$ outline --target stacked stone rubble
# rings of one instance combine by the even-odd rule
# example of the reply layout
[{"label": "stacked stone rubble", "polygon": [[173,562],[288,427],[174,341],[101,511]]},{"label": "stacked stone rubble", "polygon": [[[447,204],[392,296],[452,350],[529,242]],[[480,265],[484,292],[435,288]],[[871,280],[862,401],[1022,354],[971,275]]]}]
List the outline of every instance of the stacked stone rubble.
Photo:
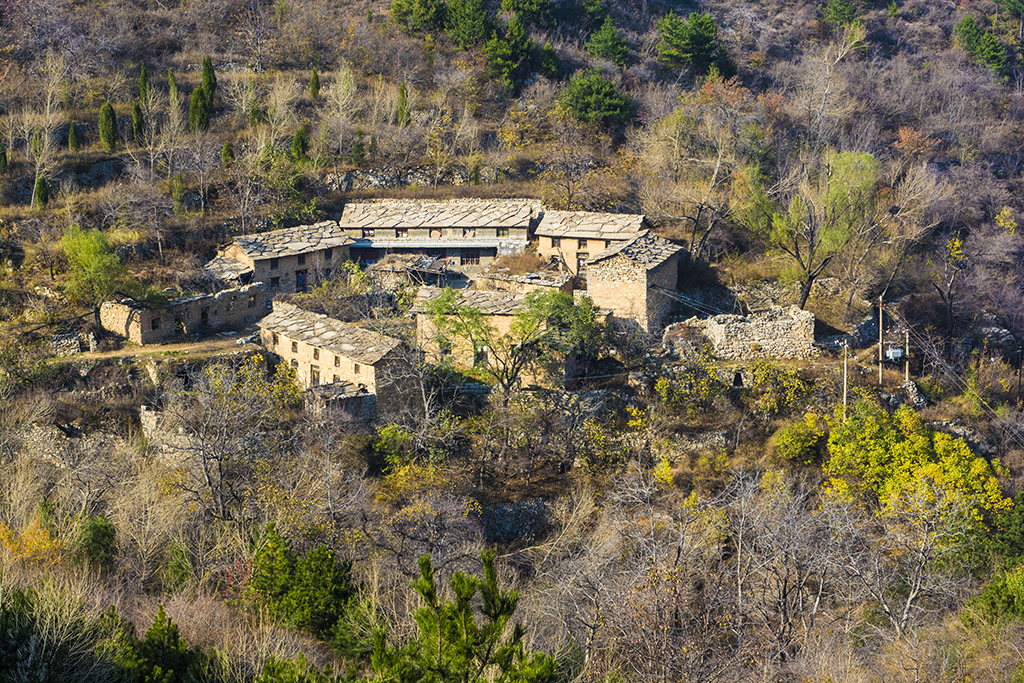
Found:
[{"label": "stacked stone rubble", "polygon": [[795,306],[783,307],[774,306],[766,312],[749,316],[721,315],[705,319],[692,318],[684,322],[671,325],[665,331],[666,338],[682,326],[700,329],[712,344],[716,357],[733,360],[745,360],[763,358],[792,359],[807,359],[816,357],[820,354],[814,344],[814,317],[812,313],[802,310]]}]

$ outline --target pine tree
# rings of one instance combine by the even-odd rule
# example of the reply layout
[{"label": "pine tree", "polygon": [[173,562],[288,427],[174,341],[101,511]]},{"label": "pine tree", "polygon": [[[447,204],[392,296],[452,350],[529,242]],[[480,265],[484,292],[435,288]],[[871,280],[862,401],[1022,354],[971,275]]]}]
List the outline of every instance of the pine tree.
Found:
[{"label": "pine tree", "polygon": [[550,42],[546,42],[543,48],[540,50],[538,58],[538,68],[539,72],[549,79],[555,79],[558,73],[559,61],[557,52]]},{"label": "pine tree", "polygon": [[145,139],[145,124],[142,109],[140,104],[137,102],[133,104],[132,115],[132,127],[134,140],[137,146],[143,146]]},{"label": "pine tree", "polygon": [[717,27],[709,14],[699,13],[692,13],[685,20],[674,13],[670,13],[656,23],[661,37],[658,49],[659,59],[671,67],[680,69],[691,65],[696,73],[702,75],[712,66],[723,50],[717,38]]},{"label": "pine tree", "polygon": [[401,127],[407,127],[411,121],[411,115],[409,110],[408,97],[408,92],[406,84],[402,81],[399,87],[396,111],[396,118],[397,124]]},{"label": "pine tree", "polygon": [[209,126],[210,115],[206,105],[206,97],[201,86],[193,90],[190,101],[189,110],[189,129],[194,132],[201,132],[207,130]]},{"label": "pine tree", "polygon": [[591,36],[586,45],[587,51],[593,56],[606,59],[621,67],[625,65],[628,54],[628,47],[625,40],[620,35],[611,17],[609,15],[605,20],[600,29]]},{"label": "pine tree", "polygon": [[38,177],[34,186],[33,195],[33,205],[39,209],[45,209],[49,199],[49,187],[45,178],[41,176]]},{"label": "pine tree", "polygon": [[151,93],[151,87],[149,81],[145,64],[143,62],[140,67],[139,84],[139,100],[143,102],[148,101]]},{"label": "pine tree", "polygon": [[535,43],[529,37],[522,21],[517,14],[508,23],[504,36],[495,35],[484,45],[484,54],[487,60],[487,71],[509,90],[514,90],[518,81],[525,79],[529,74],[536,48]]},{"label": "pine tree", "polygon": [[307,160],[308,146],[308,131],[305,125],[298,128],[293,137],[291,148],[291,152],[293,159],[297,162],[302,162]]},{"label": "pine tree", "polygon": [[365,152],[364,135],[362,129],[357,129],[357,135],[351,149],[351,161],[352,165],[358,167],[362,166],[365,161]]},{"label": "pine tree", "polygon": [[461,49],[482,44],[487,38],[492,29],[490,19],[486,11],[482,0],[450,0],[448,15],[448,34],[452,41]]},{"label": "pine tree", "polygon": [[320,81],[317,69],[316,69],[315,65],[312,70],[309,87],[310,96],[313,101],[317,101],[319,97],[320,87]]},{"label": "pine tree", "polygon": [[100,140],[103,149],[108,152],[113,152],[116,147],[117,137],[117,121],[115,112],[110,102],[106,101],[102,106],[100,110],[98,123]]},{"label": "pine tree", "polygon": [[72,122],[70,123],[68,137],[68,147],[70,151],[79,151],[81,146],[76,124]]},{"label": "pine tree", "polygon": [[213,66],[211,57],[208,56],[203,59],[202,66],[202,71],[201,88],[204,93],[204,101],[207,111],[206,117],[208,121],[213,110],[214,99],[217,86],[217,81]]},{"label": "pine tree", "polygon": [[180,93],[176,83],[176,80],[172,72],[168,70],[169,103],[172,108],[180,108],[181,106]]},{"label": "pine tree", "polygon": [[179,215],[184,214],[184,183],[182,174],[178,173],[172,178],[171,193],[174,212]]},{"label": "pine tree", "polygon": [[230,142],[225,142],[222,148],[221,153],[222,166],[225,168],[229,167],[235,159],[235,154]]}]

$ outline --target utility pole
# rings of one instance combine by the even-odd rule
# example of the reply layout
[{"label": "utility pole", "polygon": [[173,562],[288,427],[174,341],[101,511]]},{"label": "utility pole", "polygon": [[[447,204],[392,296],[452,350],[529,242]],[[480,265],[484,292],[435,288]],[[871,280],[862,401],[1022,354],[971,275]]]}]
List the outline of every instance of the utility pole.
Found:
[{"label": "utility pole", "polygon": [[879,295],[879,363],[878,367],[879,371],[879,386],[881,387],[883,383],[883,369],[884,343],[883,338],[884,328],[884,324],[883,300],[882,295]]},{"label": "utility pole", "polygon": [[843,421],[845,424],[847,417],[847,397],[848,393],[847,389],[848,385],[848,342],[844,342],[843,345]]},{"label": "utility pole", "polygon": [[904,348],[905,360],[905,380],[904,384],[908,386],[910,382],[909,377],[909,329],[905,329],[905,344]]}]

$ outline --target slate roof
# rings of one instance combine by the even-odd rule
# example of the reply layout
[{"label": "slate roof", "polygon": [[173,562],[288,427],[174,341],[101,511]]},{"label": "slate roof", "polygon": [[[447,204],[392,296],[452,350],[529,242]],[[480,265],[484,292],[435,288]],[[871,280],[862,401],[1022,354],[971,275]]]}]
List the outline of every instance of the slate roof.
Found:
[{"label": "slate roof", "polygon": [[574,212],[566,211],[546,210],[535,233],[543,236],[614,240],[627,239],[647,227],[646,216],[639,214],[616,214],[578,211]]},{"label": "slate roof", "polygon": [[[485,315],[513,315],[526,300],[526,295],[501,291],[481,290],[468,289],[470,290],[456,290],[457,300],[462,304],[466,304],[481,311]],[[435,287],[422,287],[418,290],[412,313],[425,313],[427,303],[435,299],[443,293],[443,289]]]},{"label": "slate roof", "polygon": [[588,265],[597,263],[616,255],[621,255],[642,266],[649,270],[655,268],[675,254],[683,250],[682,246],[675,244],[656,235],[649,231],[645,231],[629,241],[616,244],[602,251],[588,261]]},{"label": "slate roof", "polygon": [[211,260],[204,266],[204,270],[211,276],[222,281],[227,281],[238,280],[245,274],[253,272],[253,267],[239,261],[222,256],[217,256]]},{"label": "slate roof", "polygon": [[321,314],[311,313],[291,304],[275,302],[273,311],[259,322],[259,327],[281,335],[368,365],[373,365],[401,344],[398,340],[362,328],[352,324],[339,321]]},{"label": "slate roof", "polygon": [[475,276],[480,279],[484,279],[540,286],[557,287],[562,287],[573,278],[573,274],[557,272],[536,272],[523,275],[510,275],[499,272],[493,273],[482,273]]},{"label": "slate roof", "polygon": [[528,228],[538,208],[537,202],[525,199],[459,199],[443,201],[418,201],[386,199],[372,202],[346,204],[338,223],[346,229],[406,228],[499,227]]},{"label": "slate roof", "polygon": [[334,220],[320,223],[281,229],[263,233],[235,237],[235,241],[250,258],[257,259],[285,256],[306,253],[321,249],[348,244],[351,240]]}]

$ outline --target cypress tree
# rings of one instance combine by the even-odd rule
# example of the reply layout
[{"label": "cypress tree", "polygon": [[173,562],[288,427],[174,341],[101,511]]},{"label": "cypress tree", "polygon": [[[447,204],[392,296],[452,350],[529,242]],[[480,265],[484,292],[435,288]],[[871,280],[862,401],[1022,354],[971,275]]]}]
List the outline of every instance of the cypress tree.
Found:
[{"label": "cypress tree", "polygon": [[151,91],[151,89],[145,64],[143,62],[140,67],[139,84],[139,101],[148,101]]},{"label": "cypress tree", "polygon": [[217,79],[213,67],[211,58],[208,56],[203,59],[202,66],[202,72],[201,89],[204,91],[205,103],[207,110],[207,120],[212,112],[215,93],[217,86]]},{"label": "cypress tree", "polygon": [[33,197],[33,203],[36,208],[45,209],[49,198],[49,189],[48,184],[45,178],[41,176],[37,178],[34,188]]},{"label": "cypress tree", "polygon": [[363,132],[361,129],[357,129],[357,135],[351,150],[351,161],[352,165],[357,167],[362,166],[365,161],[365,146]]},{"label": "cypress tree", "polygon": [[76,124],[71,122],[68,135],[68,147],[70,151],[78,151],[81,146]]},{"label": "cypress tree", "polygon": [[201,86],[193,90],[190,101],[189,112],[189,129],[194,132],[201,132],[207,130],[209,126],[210,115],[205,103],[206,97]]},{"label": "cypress tree", "polygon": [[31,141],[31,150],[34,157],[39,158],[43,153],[43,139],[41,129],[36,129],[33,134]]},{"label": "cypress tree", "polygon": [[309,87],[310,96],[313,101],[317,101],[319,96],[320,86],[320,79],[315,65],[312,70]]},{"label": "cypress tree", "polygon": [[296,162],[301,162],[307,160],[308,144],[308,132],[306,126],[302,125],[294,134],[291,149],[292,156]]},{"label": "cypress tree", "polygon": [[6,169],[8,165],[8,157],[7,153],[6,144],[0,141],[0,172]]},{"label": "cypress tree", "polygon": [[102,105],[99,115],[99,132],[101,144],[103,149],[108,152],[113,152],[116,147],[117,135],[117,121],[115,112],[110,102],[108,101]]},{"label": "cypress tree", "polygon": [[133,135],[136,145],[143,147],[145,135],[145,125],[142,110],[139,101],[133,104],[132,115],[132,125]]},{"label": "cypress tree", "polygon": [[235,154],[230,142],[225,142],[222,148],[221,153],[222,166],[225,168],[229,167],[235,159]]},{"label": "cypress tree", "polygon": [[256,85],[255,80],[250,80],[247,88],[248,108],[248,119],[250,125],[255,125],[261,120],[262,116],[259,99],[256,92]]},{"label": "cypress tree", "polygon": [[411,117],[408,102],[408,93],[406,84],[403,80],[399,86],[396,117],[397,123],[400,127],[405,127],[409,125],[411,121]]},{"label": "cypress tree", "polygon": [[179,89],[178,89],[175,78],[172,72],[168,70],[169,101],[172,108],[180,108],[181,104]]}]

